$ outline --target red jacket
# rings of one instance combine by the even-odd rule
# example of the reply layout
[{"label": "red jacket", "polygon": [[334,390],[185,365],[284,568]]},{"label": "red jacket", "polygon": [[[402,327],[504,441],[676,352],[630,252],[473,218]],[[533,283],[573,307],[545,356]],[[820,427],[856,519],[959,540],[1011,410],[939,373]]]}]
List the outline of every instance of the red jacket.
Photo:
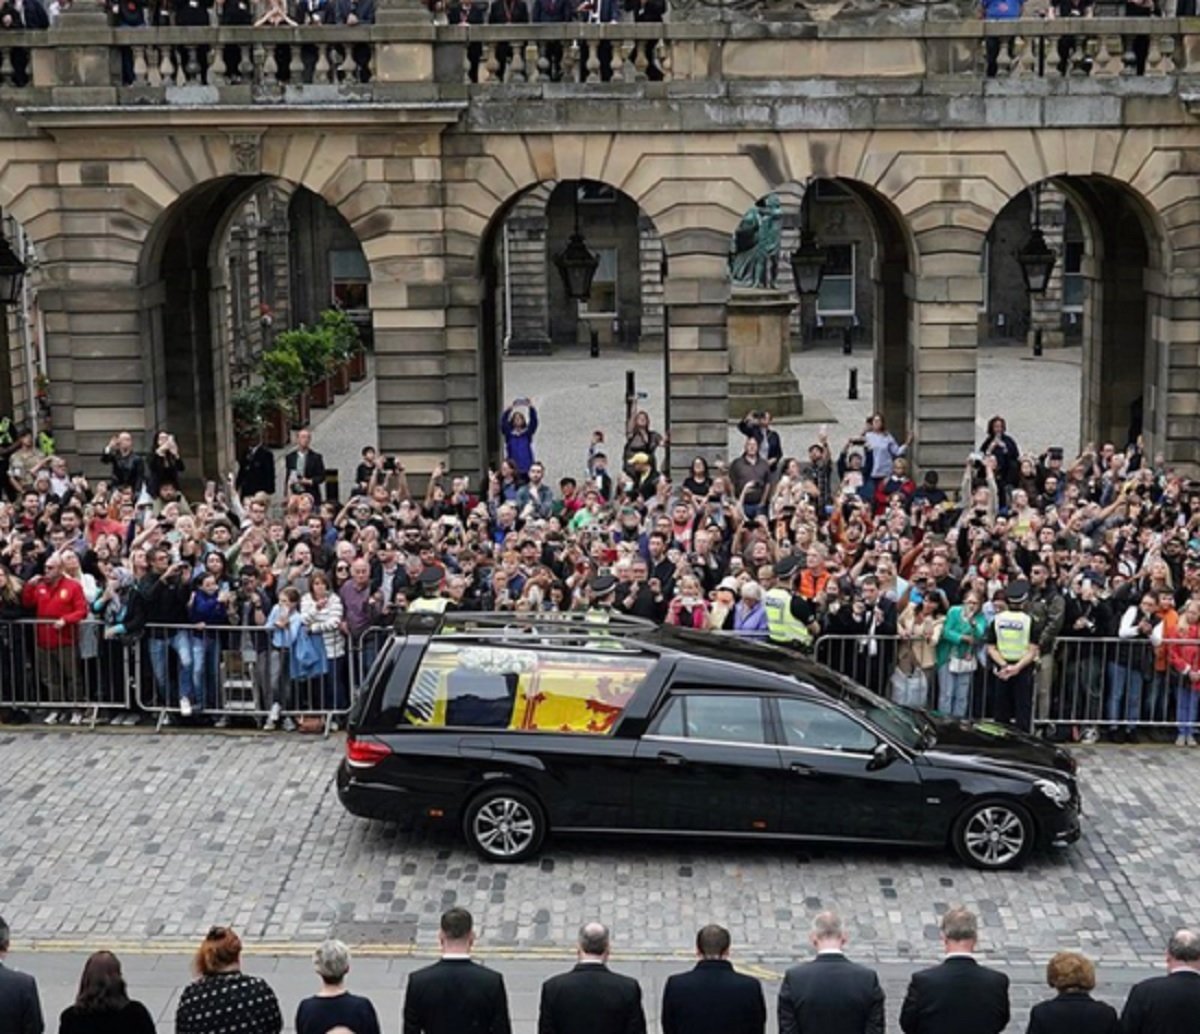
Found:
[{"label": "red jacket", "polygon": [[[37,647],[44,649],[53,649],[75,646],[75,626],[82,622],[87,613],[87,606],[81,585],[74,580],[66,577],[60,577],[53,583],[42,580],[27,583],[23,589],[22,602],[26,608],[33,609],[39,622],[36,632]],[[51,623],[60,620],[67,622],[62,629],[57,628]]]}]

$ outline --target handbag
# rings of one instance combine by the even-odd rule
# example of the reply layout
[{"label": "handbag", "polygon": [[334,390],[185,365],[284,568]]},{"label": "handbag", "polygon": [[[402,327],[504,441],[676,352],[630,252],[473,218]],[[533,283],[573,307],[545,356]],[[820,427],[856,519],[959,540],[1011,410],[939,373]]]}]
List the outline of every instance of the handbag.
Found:
[{"label": "handbag", "polygon": [[977,659],[972,651],[965,656],[961,657],[951,656],[948,660],[948,669],[951,674],[961,674],[975,672],[977,665]]},{"label": "handbag", "polygon": [[328,661],[322,632],[302,631],[297,637],[290,651],[290,678],[299,680],[317,678],[326,674],[328,667]]}]

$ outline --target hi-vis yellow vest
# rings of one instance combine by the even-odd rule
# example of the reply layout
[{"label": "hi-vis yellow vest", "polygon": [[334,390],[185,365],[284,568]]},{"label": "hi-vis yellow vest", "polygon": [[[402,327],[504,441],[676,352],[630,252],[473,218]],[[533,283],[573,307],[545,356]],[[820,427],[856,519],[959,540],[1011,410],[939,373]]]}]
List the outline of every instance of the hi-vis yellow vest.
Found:
[{"label": "hi-vis yellow vest", "polygon": [[1029,614],[1013,611],[1004,611],[996,614],[994,624],[997,651],[1007,662],[1016,662],[1022,659],[1028,651],[1031,640],[1032,619]]},{"label": "hi-vis yellow vest", "polygon": [[770,641],[782,644],[795,643],[805,646],[811,645],[812,637],[806,624],[795,617],[791,611],[791,593],[785,588],[777,587],[770,590],[764,595],[763,600],[768,626],[768,636]]},{"label": "hi-vis yellow vest", "polygon": [[443,597],[422,597],[413,601],[409,606],[409,612],[416,613],[444,613],[449,601]]}]

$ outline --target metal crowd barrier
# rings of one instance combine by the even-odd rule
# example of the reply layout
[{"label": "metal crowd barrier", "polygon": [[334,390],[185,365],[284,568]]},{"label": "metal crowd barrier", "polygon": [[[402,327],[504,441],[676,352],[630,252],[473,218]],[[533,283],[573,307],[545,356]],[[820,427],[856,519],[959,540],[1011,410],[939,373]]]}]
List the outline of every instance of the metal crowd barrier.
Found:
[{"label": "metal crowd barrier", "polygon": [[321,636],[326,658],[296,669],[292,664],[291,649],[273,643],[272,629],[264,626],[172,626],[153,623],[135,640],[106,636],[103,623],[91,620],[60,630],[54,622],[29,619],[0,623],[0,709],[6,717],[93,727],[113,714],[142,712],[160,729],[182,718],[182,700],[187,697],[192,718],[221,720],[250,719],[264,725],[278,703],[278,721],[318,723],[326,735],[345,717],[391,630],[371,627],[362,635],[348,639],[339,632]]},{"label": "metal crowd barrier", "polygon": [[[1200,700],[1200,684],[1181,674],[1185,665],[1200,668],[1200,641],[1059,637],[1049,654],[1040,656],[1030,675],[1032,725],[1071,739],[1095,739],[1100,730],[1133,732],[1140,728],[1174,730],[1183,737],[1195,736]],[[997,679],[981,645],[974,650],[974,670],[949,672],[949,665],[921,665],[932,653],[924,642],[914,651],[912,639],[901,636],[824,635],[814,643],[815,659],[894,702],[974,719],[995,718],[1004,708],[1004,695],[1010,688]]]},{"label": "metal crowd barrier", "polygon": [[128,652],[120,641],[104,637],[102,622],[91,620],[63,627],[50,620],[25,619],[0,623],[0,707],[11,712],[39,713],[63,724],[86,724],[94,727],[103,712],[129,710],[132,684]]}]

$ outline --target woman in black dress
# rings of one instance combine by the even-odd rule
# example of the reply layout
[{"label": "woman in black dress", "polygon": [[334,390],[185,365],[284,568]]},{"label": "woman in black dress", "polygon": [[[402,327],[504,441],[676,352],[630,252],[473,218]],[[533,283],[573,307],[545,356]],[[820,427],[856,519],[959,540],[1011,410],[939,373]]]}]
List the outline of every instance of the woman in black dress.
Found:
[{"label": "woman in black dress", "polygon": [[64,1010],[60,1017],[59,1034],[155,1034],[155,1024],[146,1007],[139,1001],[130,1000],[118,958],[109,951],[98,951],[90,956],[84,967],[75,1004]]},{"label": "woman in black dress", "polygon": [[350,968],[350,955],[348,947],[342,941],[326,940],[314,952],[314,966],[322,982],[321,990],[317,994],[302,1001],[298,1007],[295,1024],[296,1034],[326,1034],[336,1028],[346,1028],[358,1034],[381,1034],[375,1008],[369,999],[348,992],[343,984]]},{"label": "woman in black dress", "polygon": [[240,967],[241,940],[230,927],[213,926],[198,950],[194,963],[198,978],[183,990],[176,1013],[175,1034],[282,1034],[283,1022],[278,1001],[273,991],[263,979],[242,974]]}]

